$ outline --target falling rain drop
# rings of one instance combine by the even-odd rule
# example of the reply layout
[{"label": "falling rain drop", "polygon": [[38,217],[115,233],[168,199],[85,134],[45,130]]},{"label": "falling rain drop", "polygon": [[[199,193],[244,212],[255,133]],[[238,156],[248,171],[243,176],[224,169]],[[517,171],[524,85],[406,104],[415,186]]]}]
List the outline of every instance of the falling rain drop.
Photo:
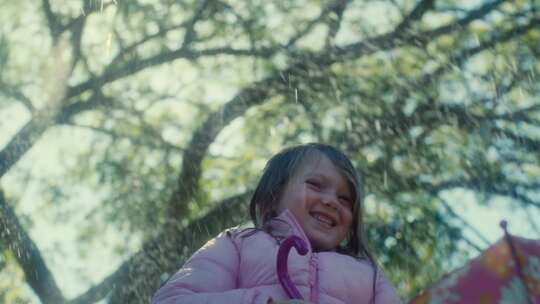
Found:
[{"label": "falling rain drop", "polygon": [[112,33],[109,33],[107,37],[106,44],[106,56],[109,57],[110,57],[112,41]]},{"label": "falling rain drop", "polygon": [[380,122],[379,120],[375,120],[375,127],[377,132],[380,132],[381,131],[381,127]]},{"label": "falling rain drop", "polygon": [[223,107],[221,107],[219,111],[219,124],[220,126],[224,125],[224,114],[225,108]]},{"label": "falling rain drop", "polygon": [[474,36],[473,34],[474,40],[476,44],[476,45],[480,45],[481,43],[478,35],[476,34],[474,34]]},{"label": "falling rain drop", "polygon": [[282,72],[279,73],[279,74],[281,78],[284,82],[287,82],[287,80]]}]

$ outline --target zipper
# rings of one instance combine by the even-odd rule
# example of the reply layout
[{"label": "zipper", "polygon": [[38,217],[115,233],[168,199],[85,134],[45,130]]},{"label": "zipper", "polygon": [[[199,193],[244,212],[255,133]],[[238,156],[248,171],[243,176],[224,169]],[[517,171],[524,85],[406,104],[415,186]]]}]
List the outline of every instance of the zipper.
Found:
[{"label": "zipper", "polygon": [[310,258],[309,263],[309,275],[310,297],[310,301],[313,303],[318,303],[318,295],[319,297],[318,290],[318,253],[313,252]]}]

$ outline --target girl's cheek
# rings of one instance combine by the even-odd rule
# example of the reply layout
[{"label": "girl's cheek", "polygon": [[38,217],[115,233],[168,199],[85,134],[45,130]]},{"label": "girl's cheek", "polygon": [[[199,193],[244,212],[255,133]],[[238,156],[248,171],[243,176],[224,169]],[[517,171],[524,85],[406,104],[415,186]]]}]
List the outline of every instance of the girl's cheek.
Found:
[{"label": "girl's cheek", "polygon": [[303,197],[306,198],[312,196],[313,194],[313,190],[309,189],[309,186],[304,186],[303,188],[302,186],[299,194]]},{"label": "girl's cheek", "polygon": [[342,209],[342,213],[341,215],[345,222],[348,222],[350,226],[352,223],[352,211],[343,207]]}]

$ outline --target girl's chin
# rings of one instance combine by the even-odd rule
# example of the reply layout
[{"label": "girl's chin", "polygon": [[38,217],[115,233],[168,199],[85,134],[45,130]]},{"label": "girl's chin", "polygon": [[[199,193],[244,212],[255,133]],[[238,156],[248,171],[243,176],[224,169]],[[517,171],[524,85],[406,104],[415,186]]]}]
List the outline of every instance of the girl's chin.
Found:
[{"label": "girl's chin", "polygon": [[325,251],[332,250],[338,245],[333,246],[333,242],[331,242],[327,240],[320,237],[312,236],[308,236],[309,239],[311,244],[314,251]]}]

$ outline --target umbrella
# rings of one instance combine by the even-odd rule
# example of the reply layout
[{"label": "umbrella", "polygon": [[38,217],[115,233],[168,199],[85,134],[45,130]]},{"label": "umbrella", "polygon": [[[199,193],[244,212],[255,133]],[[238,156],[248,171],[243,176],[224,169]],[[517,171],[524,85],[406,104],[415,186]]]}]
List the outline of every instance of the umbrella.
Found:
[{"label": "umbrella", "polygon": [[480,255],[472,260],[460,269],[451,273],[412,300],[409,304],[432,304],[475,303],[482,304],[486,303],[540,304],[540,241],[523,238],[509,234],[506,228],[506,222],[502,220],[501,225],[505,232],[505,237],[497,242]]}]

